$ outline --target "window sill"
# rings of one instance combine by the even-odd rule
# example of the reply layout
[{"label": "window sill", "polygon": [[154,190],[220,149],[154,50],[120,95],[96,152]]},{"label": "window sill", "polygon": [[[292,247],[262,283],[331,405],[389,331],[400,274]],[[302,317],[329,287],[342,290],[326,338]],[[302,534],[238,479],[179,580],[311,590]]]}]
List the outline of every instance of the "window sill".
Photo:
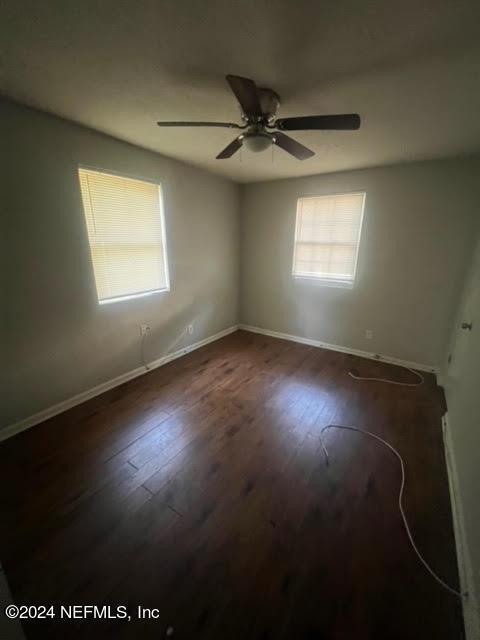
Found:
[{"label": "window sill", "polygon": [[317,284],[319,286],[338,288],[353,289],[354,282],[350,280],[338,280],[323,278],[315,276],[311,276],[303,275],[293,274],[293,276],[296,280],[300,280],[307,281],[313,284]]},{"label": "window sill", "polygon": [[139,298],[150,296],[158,293],[169,292],[171,288],[167,287],[164,288],[133,294],[106,299],[100,300],[98,302],[99,305],[105,305],[112,304],[118,302],[127,301]]}]

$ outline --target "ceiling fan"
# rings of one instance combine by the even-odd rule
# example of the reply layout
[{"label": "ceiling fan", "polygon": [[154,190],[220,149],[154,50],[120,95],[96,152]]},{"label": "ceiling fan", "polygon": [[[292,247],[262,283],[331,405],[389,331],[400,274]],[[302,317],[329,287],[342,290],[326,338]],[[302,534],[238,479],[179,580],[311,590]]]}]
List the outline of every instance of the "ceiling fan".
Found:
[{"label": "ceiling fan", "polygon": [[276,92],[267,88],[258,88],[253,80],[233,75],[227,75],[226,79],[230,87],[240,104],[242,124],[223,122],[157,122],[158,126],[165,127],[195,127],[219,127],[239,129],[244,131],[217,155],[216,159],[224,159],[229,158],[245,144],[251,150],[257,152],[264,151],[273,143],[300,160],[304,160],[314,155],[313,151],[282,132],[284,131],[315,130],[357,130],[360,126],[360,116],[356,114],[349,114],[306,116],[275,119],[276,114],[280,104],[280,98]]}]

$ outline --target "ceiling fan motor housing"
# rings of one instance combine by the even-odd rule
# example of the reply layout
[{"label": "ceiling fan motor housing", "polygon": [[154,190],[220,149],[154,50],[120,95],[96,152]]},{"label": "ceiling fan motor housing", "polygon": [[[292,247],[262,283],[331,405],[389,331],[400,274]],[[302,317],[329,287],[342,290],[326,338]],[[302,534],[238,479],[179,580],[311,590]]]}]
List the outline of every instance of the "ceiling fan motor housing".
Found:
[{"label": "ceiling fan motor housing", "polygon": [[280,106],[280,98],[276,92],[270,89],[266,88],[259,88],[258,91],[261,108],[263,113],[266,117],[268,122],[274,119],[278,110]]},{"label": "ceiling fan motor housing", "polygon": [[248,124],[252,124],[256,121],[260,123],[270,125],[275,119],[275,117],[280,106],[280,98],[276,92],[267,88],[257,88],[258,98],[261,110],[261,115],[256,116],[246,113],[240,106],[241,117],[244,122]]}]

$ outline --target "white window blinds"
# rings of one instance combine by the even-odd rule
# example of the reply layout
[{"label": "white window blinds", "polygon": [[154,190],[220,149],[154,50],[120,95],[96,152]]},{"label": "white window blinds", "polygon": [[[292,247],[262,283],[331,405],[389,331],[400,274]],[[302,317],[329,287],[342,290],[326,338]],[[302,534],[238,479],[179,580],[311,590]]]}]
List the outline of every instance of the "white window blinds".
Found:
[{"label": "white window blinds", "polygon": [[300,198],[297,203],[297,211],[293,269],[293,274],[297,276],[309,277],[346,285],[354,283],[365,197],[365,192],[326,196]]},{"label": "white window blinds", "polygon": [[79,178],[99,303],[104,303],[157,291],[168,290],[169,285],[161,191],[160,186],[153,183],[81,168],[79,168]]}]

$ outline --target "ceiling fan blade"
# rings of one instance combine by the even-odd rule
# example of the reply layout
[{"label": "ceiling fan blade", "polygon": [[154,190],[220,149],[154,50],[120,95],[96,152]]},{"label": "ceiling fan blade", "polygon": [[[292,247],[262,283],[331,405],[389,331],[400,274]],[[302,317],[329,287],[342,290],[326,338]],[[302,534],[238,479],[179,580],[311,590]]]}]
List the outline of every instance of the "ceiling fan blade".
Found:
[{"label": "ceiling fan blade", "polygon": [[257,88],[253,80],[233,75],[227,75],[226,79],[241,106],[242,110],[246,116],[261,116],[262,112],[258,94]]},{"label": "ceiling fan blade", "polygon": [[216,156],[216,159],[224,159],[229,158],[240,149],[243,144],[243,135],[242,135],[235,139]]},{"label": "ceiling fan blade", "polygon": [[244,126],[239,125],[235,123],[221,122],[198,122],[200,121],[192,122],[168,122],[170,121],[164,122],[161,121],[156,124],[161,127],[212,127],[235,128],[244,128]]},{"label": "ceiling fan blade", "polygon": [[337,115],[326,115],[284,118],[278,119],[273,125],[281,130],[287,130],[291,131],[298,130],[357,130],[360,126],[360,116],[357,114],[339,114]]},{"label": "ceiling fan blade", "polygon": [[313,151],[298,142],[292,138],[280,132],[274,132],[273,137],[275,144],[301,161],[311,157],[315,155]]}]

